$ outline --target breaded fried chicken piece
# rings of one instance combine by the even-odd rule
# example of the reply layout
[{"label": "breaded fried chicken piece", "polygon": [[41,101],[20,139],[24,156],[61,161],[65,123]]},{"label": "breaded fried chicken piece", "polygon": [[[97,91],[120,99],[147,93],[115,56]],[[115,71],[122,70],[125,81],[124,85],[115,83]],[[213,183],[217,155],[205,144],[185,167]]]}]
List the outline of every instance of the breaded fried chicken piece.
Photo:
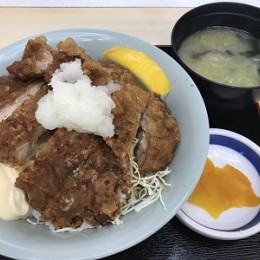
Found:
[{"label": "breaded fried chicken piece", "polygon": [[7,71],[11,74],[23,80],[33,79],[37,79],[43,77],[45,72],[48,67],[53,61],[53,55],[55,52],[47,43],[47,39],[43,36],[39,36],[32,40],[29,40],[25,48],[21,61],[15,61],[14,63],[7,67]]},{"label": "breaded fried chicken piece", "polygon": [[16,166],[17,165],[22,165],[29,159],[33,152],[35,145],[42,134],[46,131],[37,121],[35,117],[35,112],[37,108],[37,103],[39,99],[47,93],[48,89],[45,85],[45,87],[39,88],[35,95],[31,97],[27,100],[17,109],[13,113],[0,123],[0,161],[6,163]]},{"label": "breaded fried chicken piece", "polygon": [[120,186],[120,182],[123,177],[121,163],[114,154],[101,137],[90,134],[80,133],[73,131],[68,131],[63,128],[56,130],[56,131],[32,165],[22,171],[16,181],[16,186],[24,190],[28,201],[31,206],[41,212],[41,218],[45,221],[51,221],[56,228],[71,227],[78,227],[84,219],[94,226],[103,225],[115,219],[120,214],[120,201],[117,191]]},{"label": "breaded fried chicken piece", "polygon": [[[149,94],[141,89],[136,85],[136,81],[132,74],[125,70],[123,74],[120,70],[117,76],[122,89],[116,91],[112,94],[112,98],[116,105],[112,110],[112,114],[114,115],[113,123],[115,126],[115,132],[113,136],[105,140],[107,145],[110,146],[112,150],[117,157],[122,163],[125,174],[123,175],[130,177],[129,171],[130,167],[129,152],[134,143],[140,123],[140,119],[143,112],[146,106],[146,104]],[[122,192],[127,195],[129,191],[128,187],[124,188],[123,186]],[[115,69],[114,75],[116,75],[116,71]]]},{"label": "breaded fried chicken piece", "polygon": [[69,37],[63,41],[60,41],[57,45],[58,51],[65,53],[68,57],[79,58],[84,62],[85,61],[91,59],[91,57],[86,53],[85,49],[82,48],[77,45],[77,43],[71,38]]},{"label": "breaded fried chicken piece", "polygon": [[112,98],[116,105],[112,110],[112,114],[115,116],[113,122],[115,126],[115,131],[114,135],[110,138],[106,139],[106,143],[111,147],[113,151],[119,158],[123,158],[127,156],[134,142],[140,123],[141,115],[145,110],[148,98],[149,98],[149,93],[142,90],[136,83],[136,81],[132,74],[128,71],[125,71],[123,75],[119,78],[119,82],[121,86],[120,90],[116,91],[112,94]]},{"label": "breaded fried chicken piece", "polygon": [[9,116],[27,100],[31,97],[35,95],[36,93],[40,88],[42,84],[41,82],[30,83],[30,84],[22,81],[10,75],[8,75],[0,77],[0,122],[5,119]]},{"label": "breaded fried chicken piece", "polygon": [[110,62],[104,61],[98,61],[90,59],[90,60],[85,61],[82,65],[83,73],[88,76],[91,80],[93,85],[97,86],[100,85],[106,85],[111,82],[118,82],[120,76],[124,73],[125,69],[122,68],[117,65]]},{"label": "breaded fried chicken piece", "polygon": [[141,122],[141,130],[139,134],[139,138],[140,140],[135,152],[136,157],[140,172],[145,173],[154,172],[162,169],[173,159],[174,153],[177,147],[180,142],[180,133],[178,128],[176,119],[172,116],[170,111],[166,104],[159,96],[155,94],[151,94],[148,103],[146,110],[142,117]]},{"label": "breaded fried chicken piece", "polygon": [[108,61],[98,61],[94,60],[88,55],[84,49],[77,45],[73,39],[69,37],[63,41],[59,42],[57,45],[57,51],[47,44],[47,40],[44,36],[40,36],[27,42],[21,61],[15,61],[14,63],[7,67],[9,73],[23,80],[44,78],[46,82],[50,82],[52,76],[56,69],[58,69],[61,63],[73,61],[78,58],[82,61],[82,67],[84,74],[89,76],[93,85],[105,85],[113,81],[117,81],[119,73],[123,73],[124,69]]},{"label": "breaded fried chicken piece", "polygon": [[5,75],[0,77],[0,100],[1,106],[2,108],[2,104],[6,99],[10,98],[9,99],[14,95],[15,95],[14,99],[12,101],[18,96],[20,95],[16,93],[21,90],[23,92],[24,92],[24,88],[28,85],[27,83],[22,81],[19,79],[12,77],[14,76],[9,75]]},{"label": "breaded fried chicken piece", "polygon": [[58,51],[53,55],[53,61],[47,69],[45,73],[44,77],[47,82],[50,82],[52,76],[56,69],[58,69],[62,63],[67,62],[73,61],[76,59],[80,59],[82,63],[82,69],[84,74],[90,77],[92,84],[97,86],[100,85],[106,85],[112,81],[117,81],[119,73],[123,74],[123,69],[116,65],[109,62],[104,61],[102,62],[94,60],[88,55],[84,49],[77,45],[75,41],[71,38],[68,38],[62,41],[57,44]]},{"label": "breaded fried chicken piece", "polygon": [[85,50],[76,44],[72,38],[68,38],[62,41],[57,44],[58,51],[53,54],[53,62],[50,64],[45,72],[44,77],[47,82],[50,82],[52,76],[56,69],[58,69],[62,63],[67,62],[73,61],[76,59],[80,59],[82,63],[82,69],[84,74],[90,77],[92,84],[97,86],[100,85],[106,85],[112,81],[117,81],[118,79],[119,73],[123,73],[124,69],[121,68],[115,64],[105,61],[98,61],[94,60],[87,54]]},{"label": "breaded fried chicken piece", "polygon": [[[160,170],[163,168],[173,159],[174,153],[180,141],[180,135],[176,120],[172,115],[165,102],[157,95],[143,90],[138,84],[132,73],[125,69],[119,68],[116,65],[110,68],[113,79],[119,82],[122,88],[112,94],[112,98],[116,105],[112,112],[114,116],[115,134],[110,138],[106,139],[106,142],[117,156],[124,164],[127,172],[129,168],[129,161],[128,154],[133,144],[139,130],[138,138],[141,139],[136,149],[135,153],[140,172],[144,174]],[[106,68],[107,63],[100,63]]]},{"label": "breaded fried chicken piece", "polygon": [[62,63],[67,62],[73,61],[78,58],[79,59],[83,62],[87,60],[90,60],[91,58],[86,52],[83,48],[79,47],[73,39],[69,37],[63,41],[59,42],[57,45],[58,51],[54,53],[53,57],[53,61],[47,69],[45,73],[44,77],[47,82],[49,82],[52,76],[56,69],[58,69]]}]

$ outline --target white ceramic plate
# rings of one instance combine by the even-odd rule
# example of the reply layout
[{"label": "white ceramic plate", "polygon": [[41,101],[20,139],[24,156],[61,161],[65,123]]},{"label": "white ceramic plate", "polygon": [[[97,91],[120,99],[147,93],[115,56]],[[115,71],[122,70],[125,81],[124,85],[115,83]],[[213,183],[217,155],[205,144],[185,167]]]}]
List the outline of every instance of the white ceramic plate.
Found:
[{"label": "white ceramic plate", "polygon": [[[206,211],[187,202],[177,214],[178,218],[185,224],[193,230],[205,236],[217,239],[232,240],[248,237],[260,231],[260,205],[256,207],[252,207],[232,208],[222,213],[219,218],[215,219],[210,216]],[[210,144],[208,156],[216,166],[223,167],[226,163],[231,165],[243,173],[250,181],[255,194],[260,198],[260,147],[242,135],[223,129],[210,129]]]},{"label": "white ceramic plate", "polygon": [[[177,150],[174,161],[170,165],[172,173],[166,181],[173,185],[162,194],[167,210],[165,212],[161,204],[157,202],[138,213],[129,214],[123,218],[124,224],[117,226],[109,226],[98,230],[92,229],[80,232],[52,234],[45,225],[34,226],[24,221],[5,222],[0,220],[0,254],[19,259],[53,259],[57,260],[78,259],[91,259],[104,257],[126,249],[142,241],[154,233],[169,221],[180,209],[195,187],[201,174],[207,155],[209,140],[209,129],[207,113],[201,96],[194,83],[185,71],[170,57],[162,51],[155,47],[138,39],[125,35],[108,31],[92,29],[74,29],[51,32],[44,34],[53,46],[67,37],[71,37],[95,59],[99,58],[101,52],[110,47],[117,45],[123,45],[138,49],[150,55],[163,68],[171,83],[171,91],[166,99],[169,106],[178,120],[182,140]],[[1,75],[6,73],[5,67],[21,57],[25,45],[28,38],[8,46],[0,51]]]}]

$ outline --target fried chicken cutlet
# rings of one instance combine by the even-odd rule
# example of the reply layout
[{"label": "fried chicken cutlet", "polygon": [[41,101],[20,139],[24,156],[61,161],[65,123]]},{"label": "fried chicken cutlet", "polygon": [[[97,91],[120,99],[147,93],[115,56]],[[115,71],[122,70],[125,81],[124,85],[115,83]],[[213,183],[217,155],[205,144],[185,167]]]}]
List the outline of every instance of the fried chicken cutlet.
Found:
[{"label": "fried chicken cutlet", "polygon": [[65,227],[78,227],[85,220],[94,226],[103,225],[114,220],[120,213],[120,202],[118,191],[121,190],[126,196],[131,186],[129,170],[130,169],[129,152],[137,136],[140,140],[134,154],[142,174],[147,174],[162,169],[172,160],[175,151],[180,141],[180,135],[176,120],[172,115],[165,102],[158,96],[140,88],[133,74],[128,70],[108,61],[95,61],[80,47],[70,38],[58,43],[56,51],[47,45],[46,39],[40,37],[29,41],[21,61],[13,63],[8,69],[9,73],[25,81],[30,78],[44,80],[48,83],[56,69],[64,62],[74,61],[78,57],[82,62],[82,71],[89,76],[94,85],[105,85],[112,81],[120,84],[121,88],[112,94],[112,98],[116,105],[112,110],[115,133],[111,138],[104,138],[90,134],[79,133],[61,128],[57,129],[50,139],[46,141],[43,150],[39,151],[33,162],[21,172],[16,182],[16,186],[24,190],[27,199],[30,205],[40,212],[42,220],[50,222],[58,229]]},{"label": "fried chicken cutlet", "polygon": [[[37,104],[38,100],[46,94],[48,90],[47,86],[43,86],[45,87],[38,88],[34,96],[30,96],[25,102],[10,115],[4,120],[0,124],[0,161],[15,166],[19,165],[20,166],[26,163],[30,158],[33,154],[35,146],[38,140],[47,130],[42,127],[38,122],[35,117],[35,112],[37,108]],[[38,87],[42,85],[40,82],[37,86]]]},{"label": "fried chicken cutlet", "polygon": [[16,61],[12,64],[7,67],[7,71],[11,74],[23,80],[36,79],[43,77],[44,74],[49,65],[53,63],[53,55],[56,51],[49,45],[47,43],[47,39],[43,36],[39,36],[34,39],[27,42],[21,61]]},{"label": "fried chicken cutlet", "polygon": [[55,228],[70,227],[78,227],[84,219],[94,226],[104,225],[109,221],[113,220],[120,214],[120,203],[119,196],[117,191],[121,184],[122,174],[121,163],[116,157],[108,146],[104,142],[103,138],[92,134],[78,133],[75,131],[68,131],[63,128],[56,130],[56,131],[32,165],[24,169],[20,174],[16,181],[16,186],[24,190],[28,201],[32,207],[40,211],[42,220],[51,221]]},{"label": "fried chicken cutlet", "polygon": [[135,150],[136,159],[141,173],[154,172],[164,168],[172,159],[175,151],[177,147],[180,142],[180,135],[176,119],[172,115],[169,109],[164,101],[156,94],[150,94],[148,100],[146,109],[142,117],[140,122],[141,128],[138,135],[139,137],[139,142]]},{"label": "fried chicken cutlet", "polygon": [[24,82],[10,75],[8,75],[0,77],[0,122],[4,120],[9,116],[25,102],[35,95],[40,89],[43,82]]}]

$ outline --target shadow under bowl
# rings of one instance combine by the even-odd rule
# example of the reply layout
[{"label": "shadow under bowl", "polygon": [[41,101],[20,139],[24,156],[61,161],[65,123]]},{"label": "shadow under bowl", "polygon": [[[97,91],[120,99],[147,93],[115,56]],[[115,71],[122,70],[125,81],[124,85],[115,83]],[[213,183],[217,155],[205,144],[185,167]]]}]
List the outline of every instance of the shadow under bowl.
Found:
[{"label": "shadow under bowl", "polygon": [[190,69],[181,59],[178,54],[178,50],[185,39],[196,32],[204,29],[216,27],[223,27],[241,30],[249,34],[257,39],[260,39],[260,8],[245,4],[226,2],[215,3],[202,5],[191,10],[184,14],[176,23],[173,28],[171,36],[172,56],[189,74],[193,79],[202,95],[202,96],[207,107],[214,107],[226,109],[237,109],[252,105],[259,101],[260,101],[260,81],[259,86],[251,87],[237,87],[225,85],[209,80]]}]

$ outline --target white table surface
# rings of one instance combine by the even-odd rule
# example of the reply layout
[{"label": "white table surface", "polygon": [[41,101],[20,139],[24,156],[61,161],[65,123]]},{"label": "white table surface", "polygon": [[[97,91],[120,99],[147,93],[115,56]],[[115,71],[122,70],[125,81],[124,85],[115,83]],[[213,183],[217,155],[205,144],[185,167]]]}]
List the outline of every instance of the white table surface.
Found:
[{"label": "white table surface", "polygon": [[49,31],[73,28],[98,28],[110,30],[128,34],[142,39],[155,45],[170,45],[170,37],[172,28],[177,20],[186,12],[191,8],[12,8],[1,7],[0,10],[0,21],[1,27],[0,48],[1,48],[20,39]]}]

